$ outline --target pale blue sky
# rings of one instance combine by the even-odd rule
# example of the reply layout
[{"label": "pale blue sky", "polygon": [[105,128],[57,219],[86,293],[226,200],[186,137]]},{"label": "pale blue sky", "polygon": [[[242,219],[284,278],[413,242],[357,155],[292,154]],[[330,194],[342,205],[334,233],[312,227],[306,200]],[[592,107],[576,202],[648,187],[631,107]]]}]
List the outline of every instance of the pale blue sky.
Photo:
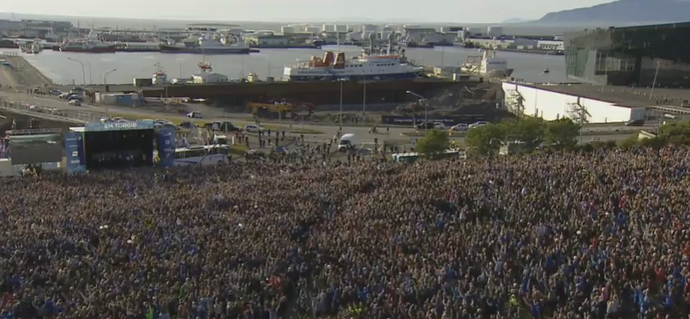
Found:
[{"label": "pale blue sky", "polygon": [[549,12],[584,7],[611,1],[612,0],[524,0],[422,0],[416,1],[402,0],[216,0],[35,0],[0,0],[0,12],[103,17],[179,19],[237,21],[361,21],[365,20],[482,23],[500,22],[510,18],[537,19]]}]

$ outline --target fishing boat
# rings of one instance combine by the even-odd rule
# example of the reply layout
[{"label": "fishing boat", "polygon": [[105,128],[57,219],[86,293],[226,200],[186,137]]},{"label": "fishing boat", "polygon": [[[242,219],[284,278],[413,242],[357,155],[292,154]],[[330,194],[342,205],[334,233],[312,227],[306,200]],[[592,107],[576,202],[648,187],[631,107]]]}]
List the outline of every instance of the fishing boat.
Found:
[{"label": "fishing boat", "polygon": [[86,39],[78,39],[68,40],[59,45],[59,51],[66,52],[98,53],[115,53],[117,50],[117,44],[104,42],[99,39],[99,35],[95,31],[91,31],[88,35]]}]

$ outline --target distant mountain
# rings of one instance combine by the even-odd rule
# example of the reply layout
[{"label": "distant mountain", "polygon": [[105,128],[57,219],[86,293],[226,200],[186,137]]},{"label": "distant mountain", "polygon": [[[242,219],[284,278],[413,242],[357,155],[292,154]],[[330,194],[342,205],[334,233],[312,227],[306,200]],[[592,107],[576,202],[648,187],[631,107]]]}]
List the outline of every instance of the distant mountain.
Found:
[{"label": "distant mountain", "polygon": [[532,20],[528,20],[519,18],[511,18],[501,22],[505,24],[516,23],[522,23],[529,22]]},{"label": "distant mountain", "polygon": [[613,2],[582,8],[549,13],[534,23],[541,24],[553,24],[558,25],[569,24],[586,25],[595,24],[605,26],[614,26],[634,24],[659,23],[666,23],[690,21],[690,0],[619,0]]}]

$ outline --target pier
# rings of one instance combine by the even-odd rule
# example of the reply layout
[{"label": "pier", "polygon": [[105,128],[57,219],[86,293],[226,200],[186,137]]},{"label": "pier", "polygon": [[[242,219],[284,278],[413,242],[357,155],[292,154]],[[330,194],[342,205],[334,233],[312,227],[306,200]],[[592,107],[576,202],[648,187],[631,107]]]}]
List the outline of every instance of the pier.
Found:
[{"label": "pier", "polygon": [[[141,89],[143,96],[152,98],[169,97],[185,97],[195,99],[215,100],[232,105],[243,105],[247,102],[258,102],[285,99],[308,102],[318,104],[338,104],[342,93],[343,103],[362,103],[365,96],[368,103],[396,103],[409,102],[410,98],[406,91],[410,90],[424,95],[440,90],[476,86],[479,82],[458,82],[430,79],[420,79],[418,80],[383,81],[367,83],[360,81],[330,82],[244,82],[196,85],[168,85],[164,87],[150,87]],[[366,96],[364,89],[366,85]]]},{"label": "pier", "polygon": [[5,64],[0,66],[0,84],[4,88],[13,88],[19,90],[24,90],[30,88],[51,86],[54,84],[51,79],[46,76],[27,61],[24,57],[20,56],[16,54],[0,54],[0,59],[5,60]]}]

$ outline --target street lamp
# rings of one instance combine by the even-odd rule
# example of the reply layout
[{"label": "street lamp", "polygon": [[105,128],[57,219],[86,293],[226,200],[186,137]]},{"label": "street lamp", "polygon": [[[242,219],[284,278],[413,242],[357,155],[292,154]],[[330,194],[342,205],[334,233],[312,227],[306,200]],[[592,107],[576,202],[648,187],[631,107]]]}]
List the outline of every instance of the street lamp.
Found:
[{"label": "street lamp", "polygon": [[423,96],[408,90],[405,92],[418,98],[418,104],[423,104],[424,106],[424,116],[425,114],[424,124],[425,136],[427,136],[428,124],[428,116],[426,98]]},{"label": "street lamp", "polygon": [[267,73],[266,77],[268,81],[268,77],[270,77],[271,67],[271,63],[269,58],[263,58],[266,60],[267,64]]},{"label": "street lamp", "polygon": [[340,101],[339,124],[339,130],[342,131],[342,127],[343,111],[343,82],[347,80],[344,78],[338,78],[338,80],[340,83]]},{"label": "street lamp", "polygon": [[[113,69],[106,72],[105,73],[103,78],[104,88],[104,93],[108,91],[107,86],[107,75],[111,73],[117,71],[117,69]],[[106,117],[109,117],[109,111],[107,103],[105,105]]]},{"label": "street lamp", "polygon": [[93,83],[92,76],[92,72],[91,63],[89,62],[87,62],[87,64],[89,72],[89,85],[92,85]]},{"label": "street lamp", "polygon": [[85,71],[84,67],[84,63],[82,61],[69,57],[67,57],[67,59],[78,63],[81,65],[82,73],[83,85],[86,85]]},{"label": "street lamp", "polygon": [[107,76],[111,73],[117,71],[117,69],[113,69],[111,70],[110,70],[106,72],[105,72],[103,80],[104,85],[107,86]]},{"label": "street lamp", "polygon": [[363,94],[363,117],[362,121],[365,122],[366,120],[366,92],[367,94],[366,88],[367,82],[366,78],[366,74],[364,74],[364,69],[363,71]]},{"label": "street lamp", "polygon": [[179,77],[181,80],[182,76],[182,61],[183,63],[184,59],[176,59],[177,63],[178,61],[179,73]]}]

